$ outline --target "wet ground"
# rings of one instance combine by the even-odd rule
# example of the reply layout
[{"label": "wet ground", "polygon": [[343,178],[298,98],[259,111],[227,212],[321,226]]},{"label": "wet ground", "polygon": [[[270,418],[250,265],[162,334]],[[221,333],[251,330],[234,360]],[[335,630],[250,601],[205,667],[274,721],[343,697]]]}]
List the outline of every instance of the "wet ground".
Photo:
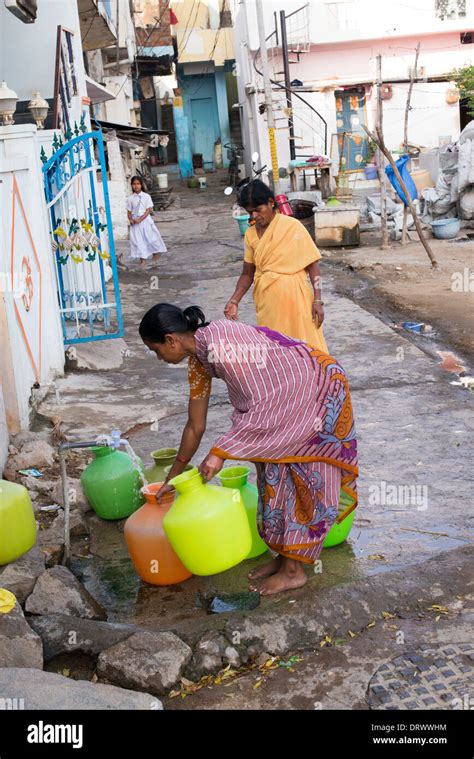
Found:
[{"label": "wet ground", "polygon": [[[343,545],[323,551],[321,571],[307,570],[310,580],[304,588],[279,597],[263,599],[258,611],[296,615],[320,593],[337,590],[371,577],[416,565],[452,549],[463,548],[472,538],[472,484],[467,481],[472,461],[473,395],[449,384],[453,376],[441,369],[438,362],[415,344],[413,337],[391,327],[391,318],[379,314],[345,286],[347,273],[323,263],[323,289],[326,306],[325,334],[331,352],[339,359],[349,374],[360,447],[359,507],[349,540]],[[219,176],[214,176],[209,191],[183,190],[181,207],[155,216],[169,249],[155,271],[139,271],[133,266],[120,274],[126,333],[122,367],[117,371],[72,372],[58,382],[60,406],[51,394],[39,410],[46,417],[60,414],[69,439],[81,439],[119,427],[145,462],[156,447],[177,447],[186,418],[187,374],[186,365],[166,366],[147,353],[136,332],[141,315],[158,301],[201,306],[209,319],[220,318],[241,269],[242,243],[236,223],[230,216],[230,201],[223,196]],[[248,569],[266,560],[264,556],[209,579],[194,577],[177,587],[149,587],[138,579],[129,560],[122,535],[123,523],[105,523],[92,515],[88,552],[84,543],[77,547],[73,567],[96,598],[107,608],[110,620],[139,623],[159,629],[187,630],[212,624],[205,610],[197,606],[198,591],[245,591]],[[202,461],[220,432],[225,429],[231,412],[222,383],[215,382],[209,412],[208,427],[194,463]],[[241,320],[254,322],[253,301],[248,293],[240,310]]]}]

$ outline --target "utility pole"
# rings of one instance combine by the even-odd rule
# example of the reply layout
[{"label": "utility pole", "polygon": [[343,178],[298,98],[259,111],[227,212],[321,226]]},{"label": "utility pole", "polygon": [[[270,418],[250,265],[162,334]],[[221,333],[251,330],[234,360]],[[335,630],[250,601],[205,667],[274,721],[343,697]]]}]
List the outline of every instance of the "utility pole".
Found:
[{"label": "utility pole", "polygon": [[[385,173],[385,156],[379,145],[378,150],[378,163],[380,176],[381,202],[381,207],[382,249],[387,249],[390,247],[388,241],[387,218],[386,186]],[[382,57],[380,53],[377,57],[377,130],[383,137],[383,113],[382,94],[381,90],[382,86]]]},{"label": "utility pole", "polygon": [[290,153],[290,159],[295,161],[296,155],[292,102],[290,83],[291,82],[289,61],[288,58],[288,49],[286,23],[286,15],[284,10],[280,10],[281,37],[284,74],[285,79],[286,99],[288,114],[289,143]]},{"label": "utility pole", "polygon": [[116,13],[117,17],[116,22],[117,41],[116,46],[116,75],[120,75],[120,0],[117,0],[116,5]]},{"label": "utility pole", "polygon": [[279,194],[279,183],[278,163],[275,134],[275,124],[272,100],[272,93],[269,70],[265,33],[263,9],[263,0],[256,0],[257,21],[258,25],[260,49],[264,87],[268,132],[272,164],[274,191],[275,195]]}]

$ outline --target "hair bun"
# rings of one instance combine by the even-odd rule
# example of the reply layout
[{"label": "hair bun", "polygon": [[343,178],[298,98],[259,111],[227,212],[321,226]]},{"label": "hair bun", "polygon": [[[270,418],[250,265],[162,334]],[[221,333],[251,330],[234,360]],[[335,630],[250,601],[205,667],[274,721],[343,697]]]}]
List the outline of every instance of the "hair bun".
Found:
[{"label": "hair bun", "polygon": [[183,315],[186,320],[188,324],[189,330],[196,331],[200,327],[209,325],[202,310],[197,306],[191,306],[183,310]]}]

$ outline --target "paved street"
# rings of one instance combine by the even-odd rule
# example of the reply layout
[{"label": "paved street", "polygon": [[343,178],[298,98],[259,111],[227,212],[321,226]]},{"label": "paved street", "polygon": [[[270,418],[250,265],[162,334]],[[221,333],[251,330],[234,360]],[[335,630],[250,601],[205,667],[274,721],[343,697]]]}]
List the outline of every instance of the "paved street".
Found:
[{"label": "paved street", "polygon": [[[322,572],[313,573],[305,588],[265,600],[253,613],[209,616],[195,605],[197,591],[246,590],[246,573],[265,556],[212,578],[193,578],[181,586],[166,588],[145,587],[134,575],[123,540],[123,524],[101,522],[93,516],[89,558],[75,558],[73,566],[95,597],[107,607],[110,620],[138,623],[156,629],[172,629],[192,639],[207,628],[239,630],[244,640],[260,636],[268,652],[281,654],[318,649],[325,634],[348,641],[355,649],[341,671],[351,663],[351,681],[357,684],[356,706],[367,709],[363,696],[371,673],[395,647],[386,641],[387,623],[381,613],[415,615],[435,604],[457,603],[450,618],[465,612],[469,599],[452,579],[469,560],[469,529],[472,525],[471,489],[467,476],[472,458],[472,394],[449,383],[453,377],[405,337],[351,300],[337,296],[337,271],[322,262],[326,308],[325,335],[331,351],[348,371],[360,446],[359,508],[349,542],[322,553]],[[60,415],[70,439],[86,439],[119,427],[145,461],[156,447],[177,446],[185,420],[188,390],[186,364],[170,367],[147,355],[136,330],[142,315],[153,303],[167,301],[181,306],[200,305],[209,319],[220,318],[241,267],[242,242],[217,178],[208,192],[183,192],[181,208],[156,215],[158,224],[170,251],[161,258],[157,271],[142,272],[132,267],[120,274],[126,329],[124,352],[120,369],[71,372],[57,383],[62,405],[58,406],[52,393],[40,408],[41,415]],[[226,425],[231,411],[223,384],[216,381],[213,388],[207,430],[195,463],[199,463]],[[410,622],[410,642],[439,639],[432,613],[423,612],[423,618]],[[308,698],[335,706],[342,703],[336,687],[327,698],[314,686]],[[386,632],[380,636],[371,628],[353,644],[348,632],[362,631],[376,617]],[[241,320],[254,321],[253,300],[248,293],[240,313]],[[318,652],[318,666],[330,667],[343,653]],[[449,640],[453,629],[443,617],[441,640]],[[459,627],[455,640],[469,638]],[[353,669],[355,656],[362,669]],[[300,702],[297,688],[294,705]]]}]

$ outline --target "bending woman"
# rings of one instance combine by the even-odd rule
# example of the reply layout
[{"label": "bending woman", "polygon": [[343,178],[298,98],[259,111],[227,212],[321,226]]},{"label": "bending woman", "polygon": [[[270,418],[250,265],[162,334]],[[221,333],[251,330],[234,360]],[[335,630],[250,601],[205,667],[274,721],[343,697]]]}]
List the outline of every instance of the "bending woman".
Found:
[{"label": "bending woman", "polygon": [[[265,566],[250,573],[251,587],[265,596],[304,585],[307,579],[302,564],[313,563],[319,557],[325,537],[337,516],[341,488],[357,502],[355,483],[357,475],[357,447],[348,382],[344,371],[334,358],[304,343],[268,329],[225,320],[207,323],[201,309],[195,306],[183,310],[171,304],[158,304],[151,308],[142,319],[139,329],[143,341],[159,358],[175,365],[187,358],[190,389],[188,416],[176,461],[166,480],[181,473],[198,449],[205,430],[212,377],[225,381],[233,411],[231,429],[220,436],[200,466],[201,473],[207,482],[220,470],[227,459],[252,461],[256,464],[259,495],[258,510],[258,529],[262,538],[279,556]],[[172,489],[166,483],[157,497]]]},{"label": "bending woman", "polygon": [[233,294],[225,307],[224,314],[228,319],[237,320],[239,302],[250,287],[254,285],[253,295],[256,309],[257,323],[304,341],[310,345],[323,351],[328,351],[322,329],[324,317],[323,302],[321,298],[321,278],[319,266],[320,253],[305,227],[296,218],[278,213],[272,192],[261,180],[254,180],[243,189],[240,196],[240,203],[256,223],[247,230],[245,236],[245,249],[243,269]]}]

